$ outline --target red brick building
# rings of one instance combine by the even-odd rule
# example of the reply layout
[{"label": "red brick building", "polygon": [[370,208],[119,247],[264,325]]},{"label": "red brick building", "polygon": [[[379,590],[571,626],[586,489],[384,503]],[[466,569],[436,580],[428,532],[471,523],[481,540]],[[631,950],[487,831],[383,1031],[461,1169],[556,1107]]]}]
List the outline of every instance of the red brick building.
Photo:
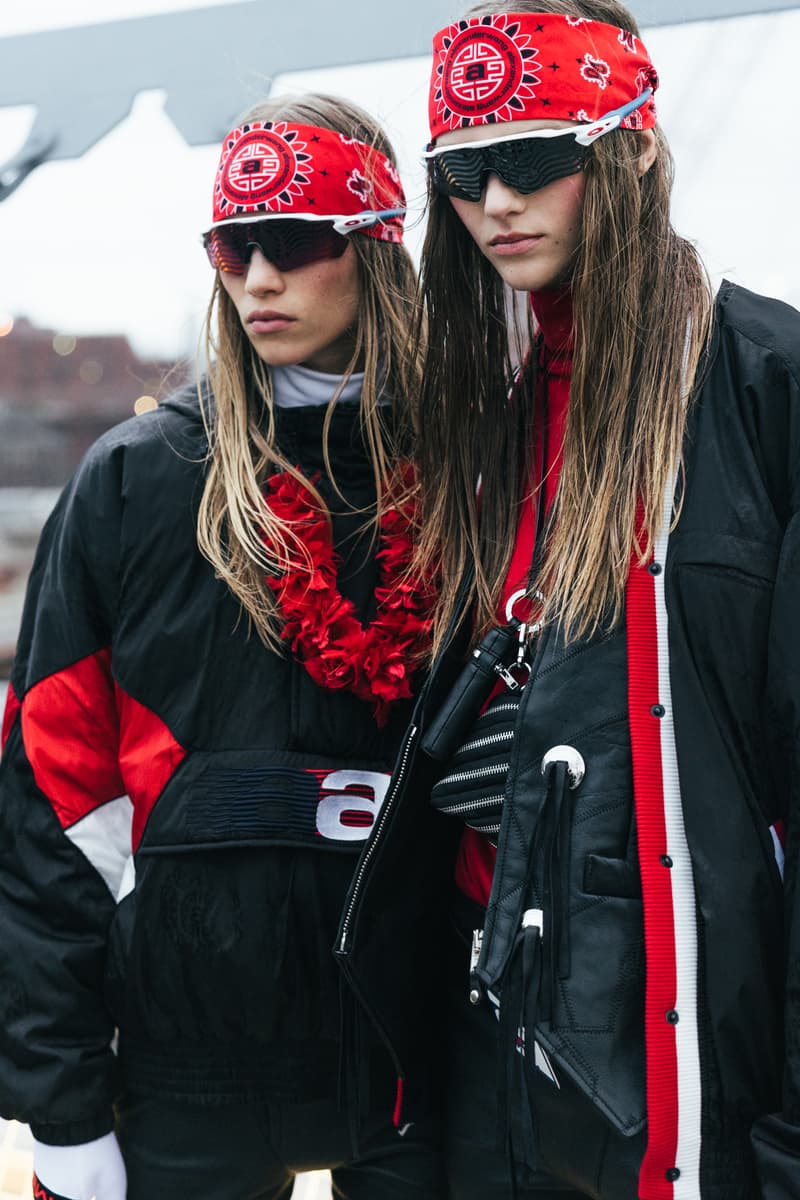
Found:
[{"label": "red brick building", "polygon": [[141,360],[123,336],[75,336],[68,333],[37,328],[24,318],[0,326],[0,486],[60,486],[65,482],[92,441],[109,426],[132,415],[134,403],[143,394],[159,396],[169,389],[167,378],[175,369],[173,363]]},{"label": "red brick building", "polygon": [[162,396],[187,374],[172,363],[140,360],[123,336],[79,336],[37,328],[25,319],[0,319],[0,693],[11,664],[27,578],[40,529],[60,489],[69,478],[89,445],[110,426],[133,415],[135,402],[141,395]]}]

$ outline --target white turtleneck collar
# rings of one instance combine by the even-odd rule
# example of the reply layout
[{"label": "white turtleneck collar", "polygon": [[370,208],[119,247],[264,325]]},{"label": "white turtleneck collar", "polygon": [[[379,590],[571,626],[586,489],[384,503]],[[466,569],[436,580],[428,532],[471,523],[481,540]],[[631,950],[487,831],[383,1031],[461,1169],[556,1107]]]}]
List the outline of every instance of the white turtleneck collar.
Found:
[{"label": "white turtleneck collar", "polygon": [[[343,376],[316,371],[300,365],[274,366],[270,369],[274,401],[277,406],[283,408],[327,405],[341,385]],[[352,373],[339,395],[339,401],[360,403],[365,373]]]}]

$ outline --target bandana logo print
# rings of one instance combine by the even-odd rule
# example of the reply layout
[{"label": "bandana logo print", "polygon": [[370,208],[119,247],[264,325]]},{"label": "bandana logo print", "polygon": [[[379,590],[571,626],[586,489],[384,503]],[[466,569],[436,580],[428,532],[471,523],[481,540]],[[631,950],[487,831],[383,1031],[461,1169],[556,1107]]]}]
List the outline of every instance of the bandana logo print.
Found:
[{"label": "bandana logo print", "polygon": [[222,211],[228,214],[286,208],[302,195],[310,180],[305,171],[311,155],[305,153],[306,145],[298,139],[297,133],[280,124],[269,127],[254,123],[234,132],[231,136],[227,153],[220,165],[216,198]]},{"label": "bandana logo print", "polygon": [[268,200],[283,189],[294,176],[296,164],[290,146],[257,134],[253,134],[243,140],[232,157],[228,167],[226,181],[230,190],[238,195],[246,203]]},{"label": "bandana logo print", "polygon": [[530,44],[530,39],[504,13],[490,18],[461,22],[450,27],[441,47],[439,64],[436,70],[440,80],[435,99],[445,123],[452,128],[473,123],[504,122],[518,117],[525,108],[525,103],[536,96],[535,88],[541,81],[534,71],[541,65],[534,61],[537,51]]},{"label": "bandana logo print", "polygon": [[634,53],[636,52],[636,39],[633,33],[624,29],[620,29],[618,39],[623,48],[628,51]]},{"label": "bandana logo print", "polygon": [[602,60],[593,58],[587,51],[584,58],[580,73],[587,82],[598,85],[601,90],[605,90],[610,80],[611,74],[611,70],[609,64]]},{"label": "bandana logo print", "polygon": [[518,75],[518,69],[513,48],[506,47],[497,38],[494,44],[478,36],[463,40],[461,45],[453,50],[447,77],[448,90],[458,103],[466,107],[489,107],[495,99],[502,104]]}]

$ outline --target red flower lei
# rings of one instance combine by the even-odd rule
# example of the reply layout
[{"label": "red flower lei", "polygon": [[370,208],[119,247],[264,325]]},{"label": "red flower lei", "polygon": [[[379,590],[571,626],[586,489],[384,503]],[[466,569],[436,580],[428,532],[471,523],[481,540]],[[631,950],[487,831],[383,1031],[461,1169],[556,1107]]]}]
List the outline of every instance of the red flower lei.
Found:
[{"label": "red flower lei", "polygon": [[278,577],[266,577],[285,622],[281,636],[290,643],[292,652],[314,681],[329,690],[344,689],[372,703],[378,726],[385,725],[392,701],[411,696],[410,682],[430,643],[432,586],[424,581],[407,579],[407,571],[413,548],[411,534],[415,513],[414,501],[385,511],[380,523],[379,580],[375,590],[377,609],[373,621],[366,627],[358,620],[353,603],[341,595],[335,583],[339,558],[334,550],[329,522],[304,485],[285,471],[266,480],[265,501],[273,515],[300,536],[314,566],[299,563]]}]

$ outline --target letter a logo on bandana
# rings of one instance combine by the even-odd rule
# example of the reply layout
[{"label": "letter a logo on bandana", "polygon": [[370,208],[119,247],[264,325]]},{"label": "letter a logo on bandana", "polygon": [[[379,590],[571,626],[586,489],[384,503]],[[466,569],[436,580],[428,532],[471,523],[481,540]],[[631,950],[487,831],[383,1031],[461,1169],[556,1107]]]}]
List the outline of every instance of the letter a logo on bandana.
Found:
[{"label": "letter a logo on bandana", "polygon": [[311,180],[302,168],[312,160],[296,129],[289,129],[285,123],[274,123],[270,129],[261,123],[255,122],[243,127],[230,136],[226,154],[218,172],[215,190],[215,204],[223,215],[233,215],[242,209],[249,210],[262,205],[278,211],[291,206],[309,186]]},{"label": "letter a logo on bandana", "polygon": [[450,127],[487,120],[505,122],[520,116],[524,107],[524,101],[536,97],[535,86],[541,83],[541,64],[535,61],[536,52],[529,37],[520,33],[520,24],[502,15],[494,18],[491,24],[461,22],[450,27],[441,42],[440,60],[435,69],[439,85],[434,98],[443,124]]}]

